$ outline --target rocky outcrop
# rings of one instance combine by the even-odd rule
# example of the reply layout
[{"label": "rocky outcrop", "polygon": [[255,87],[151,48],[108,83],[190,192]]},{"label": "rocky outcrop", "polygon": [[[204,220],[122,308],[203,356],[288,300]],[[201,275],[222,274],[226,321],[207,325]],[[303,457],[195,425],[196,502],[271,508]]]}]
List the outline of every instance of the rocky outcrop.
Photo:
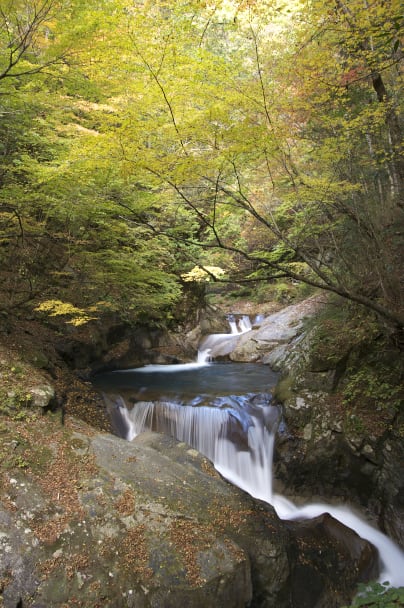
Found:
[{"label": "rocky outcrop", "polygon": [[[274,393],[277,402],[282,405],[283,415],[276,443],[275,466],[275,484],[279,490],[291,496],[309,497],[318,496],[355,503],[366,511],[372,521],[404,547],[404,451],[403,443],[404,419],[397,406],[366,402],[362,407],[356,402],[350,404],[344,403],[343,390],[349,379],[347,370],[353,363],[359,371],[361,360],[365,360],[370,346],[365,347],[364,352],[358,351],[362,346],[360,332],[355,325],[345,334],[336,326],[341,339],[334,339],[329,346],[327,331],[319,332],[316,322],[305,322],[322,308],[322,296],[314,296],[309,299],[270,315],[257,327],[241,335],[214,336],[210,343],[208,338],[203,345],[211,348],[212,358],[265,363],[282,374]],[[377,360],[370,362],[369,367],[382,364],[385,345],[378,346],[376,341],[373,347],[377,353]],[[389,369],[402,353],[389,354],[384,366]],[[386,385],[386,389],[396,396],[398,388]],[[366,389],[366,375],[363,380]]]},{"label": "rocky outcrop", "polygon": [[201,349],[210,348],[212,359],[227,359],[237,362],[257,362],[267,364],[276,371],[280,370],[287,355],[292,352],[303,330],[304,319],[314,313],[321,305],[321,299],[316,295],[304,301],[287,307],[266,317],[259,325],[244,333],[238,334],[216,334],[201,341]]},{"label": "rocky outcrop", "polygon": [[299,342],[282,360],[282,376],[275,390],[275,397],[282,405],[283,421],[278,434],[274,474],[282,491],[288,494],[308,497],[317,496],[338,499],[360,506],[377,525],[404,548],[404,451],[402,437],[404,426],[403,416],[392,407],[379,406],[374,409],[344,402],[342,390],[347,379],[346,369],[350,356],[348,343],[345,350],[320,359],[312,346],[315,335],[315,328],[301,335]]},{"label": "rocky outcrop", "polygon": [[[31,461],[13,477],[3,470],[0,498],[0,591],[4,608],[73,606],[148,607],[247,607],[287,608],[338,607],[349,600],[359,580],[366,580],[375,574],[376,556],[370,545],[327,515],[304,524],[280,522],[270,506],[258,502],[220,478],[206,459],[188,446],[161,435],[146,433],[130,443],[108,434],[94,434],[87,428],[72,421],[67,429],[54,432],[49,438],[49,461],[35,466]],[[41,419],[41,429],[33,428],[33,434],[51,432],[52,421]]]}]

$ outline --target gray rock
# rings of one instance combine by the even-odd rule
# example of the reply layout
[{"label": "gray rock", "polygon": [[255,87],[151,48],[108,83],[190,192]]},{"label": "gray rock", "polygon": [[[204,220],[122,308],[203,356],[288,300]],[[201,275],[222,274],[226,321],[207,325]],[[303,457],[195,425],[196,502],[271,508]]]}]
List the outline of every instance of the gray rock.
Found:
[{"label": "gray rock", "polygon": [[[372,575],[377,561],[368,544],[347,528],[338,524],[338,537],[343,539],[344,557],[337,572],[335,564],[341,554],[341,541],[333,554],[332,546],[337,536],[321,524],[298,523],[288,524],[279,520],[271,506],[256,501],[221,478],[205,458],[185,444],[155,433],[145,433],[130,443],[108,434],[84,435],[74,432],[75,445],[80,441],[78,456],[84,460],[83,446],[88,446],[87,456],[95,459],[91,469],[66,481],[76,488],[80,502],[76,510],[67,512],[58,505],[58,494],[53,498],[44,493],[33,477],[30,481],[23,473],[8,482],[8,494],[1,494],[0,513],[0,574],[4,608],[14,608],[21,599],[24,606],[51,608],[70,604],[73,600],[84,606],[155,608],[186,606],[190,608],[240,608],[252,605],[264,608],[302,608],[297,589],[303,585],[315,605],[338,607],[351,598],[358,580],[366,580]],[[309,555],[327,551],[327,558],[310,561]],[[322,584],[308,592],[314,575]],[[301,579],[301,564],[305,564],[306,581]],[[291,600],[291,588],[296,596]]]},{"label": "gray rock", "polygon": [[55,397],[55,392],[54,388],[50,385],[43,385],[37,386],[30,389],[30,393],[32,397],[32,403],[35,407],[46,408]]}]

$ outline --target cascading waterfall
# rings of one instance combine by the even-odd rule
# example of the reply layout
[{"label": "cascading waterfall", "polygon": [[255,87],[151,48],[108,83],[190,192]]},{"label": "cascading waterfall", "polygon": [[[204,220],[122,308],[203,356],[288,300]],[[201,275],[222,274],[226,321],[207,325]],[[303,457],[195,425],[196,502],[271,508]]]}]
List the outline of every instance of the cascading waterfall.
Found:
[{"label": "cascading waterfall", "polygon": [[343,524],[352,529],[360,536],[369,541],[378,549],[380,562],[380,567],[379,582],[389,581],[390,585],[395,587],[404,586],[404,552],[388,537],[365,521],[361,516],[354,513],[348,506],[342,505],[331,505],[324,503],[313,503],[302,506],[297,506],[282,496],[274,494],[271,501],[278,515],[282,519],[310,519],[318,516],[324,513],[328,513]]},{"label": "cascading waterfall", "polygon": [[234,315],[228,315],[227,319],[230,327],[230,333],[233,334],[238,334],[239,332],[236,319]]},{"label": "cascading waterfall", "polygon": [[[273,451],[278,414],[277,408],[271,405],[269,394],[220,396],[210,399],[209,405],[201,405],[197,397],[187,403],[174,401],[140,401],[130,410],[122,397],[106,398],[117,433],[129,440],[148,429],[167,434],[187,443],[209,458],[224,477],[254,497],[272,505],[281,519],[303,519],[312,518],[326,512],[355,531],[363,538],[368,540],[378,549],[381,563],[379,581],[387,581],[394,586],[404,586],[404,552],[391,540],[346,506],[338,506],[321,503],[297,506],[283,496],[272,493],[272,478]],[[205,340],[204,349],[199,355],[198,362],[180,365],[150,365],[135,371],[146,376],[152,372],[162,373],[172,377],[172,373],[196,370],[209,365],[208,361],[210,350]]]},{"label": "cascading waterfall", "polygon": [[[272,495],[272,466],[274,434],[268,426],[276,421],[277,409],[264,400],[251,406],[248,397],[217,398],[211,406],[193,406],[170,402],[139,402],[130,412],[120,397],[119,410],[121,418],[121,431],[127,440],[131,440],[139,434],[147,430],[151,430],[169,435],[192,446],[212,461],[216,469],[226,478],[256,497],[269,502]],[[248,479],[249,488],[244,487]]]},{"label": "cascading waterfall", "polygon": [[230,313],[227,317],[228,322],[230,327],[230,331],[232,335],[237,335],[252,330],[252,325],[250,319],[248,315],[242,315],[237,319],[236,315]]},{"label": "cascading waterfall", "polygon": [[[404,552],[390,539],[372,526],[346,506],[337,506],[324,503],[315,503],[298,507],[283,496],[272,493],[272,469],[275,428],[269,429],[264,419],[274,419],[274,407],[264,404],[257,406],[245,416],[238,416],[221,402],[221,407],[196,407],[166,402],[140,402],[130,412],[125,407],[122,415],[126,418],[127,428],[126,439],[131,440],[139,433],[149,430],[165,433],[187,443],[209,458],[222,476],[254,497],[272,505],[281,519],[305,519],[312,518],[327,512],[342,523],[354,530],[363,538],[368,540],[378,548],[381,564],[379,582],[389,581],[392,586],[404,586]],[[245,445],[239,443],[241,433],[245,433]],[[238,441],[233,438],[238,435]]]}]

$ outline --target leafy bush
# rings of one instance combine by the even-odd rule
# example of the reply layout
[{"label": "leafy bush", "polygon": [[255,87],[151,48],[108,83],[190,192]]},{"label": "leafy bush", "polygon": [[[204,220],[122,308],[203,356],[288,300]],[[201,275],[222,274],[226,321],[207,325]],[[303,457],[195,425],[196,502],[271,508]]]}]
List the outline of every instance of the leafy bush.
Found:
[{"label": "leafy bush", "polygon": [[345,608],[395,608],[404,606],[404,587],[396,588],[390,588],[387,582],[383,583],[375,583],[371,585],[361,585],[359,588],[359,592],[350,606]]}]

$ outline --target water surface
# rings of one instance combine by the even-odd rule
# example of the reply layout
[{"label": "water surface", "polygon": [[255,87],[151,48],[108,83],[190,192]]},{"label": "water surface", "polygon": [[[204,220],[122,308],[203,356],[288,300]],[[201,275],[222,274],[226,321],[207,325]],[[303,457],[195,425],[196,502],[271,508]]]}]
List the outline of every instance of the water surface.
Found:
[{"label": "water surface", "polygon": [[177,398],[189,403],[193,400],[202,402],[213,397],[229,395],[241,395],[271,392],[276,383],[279,374],[272,371],[268,366],[252,363],[190,363],[175,365],[151,365],[139,368],[102,373],[93,378],[94,386],[103,391],[116,393],[122,391],[136,399],[143,400],[168,399]]}]

